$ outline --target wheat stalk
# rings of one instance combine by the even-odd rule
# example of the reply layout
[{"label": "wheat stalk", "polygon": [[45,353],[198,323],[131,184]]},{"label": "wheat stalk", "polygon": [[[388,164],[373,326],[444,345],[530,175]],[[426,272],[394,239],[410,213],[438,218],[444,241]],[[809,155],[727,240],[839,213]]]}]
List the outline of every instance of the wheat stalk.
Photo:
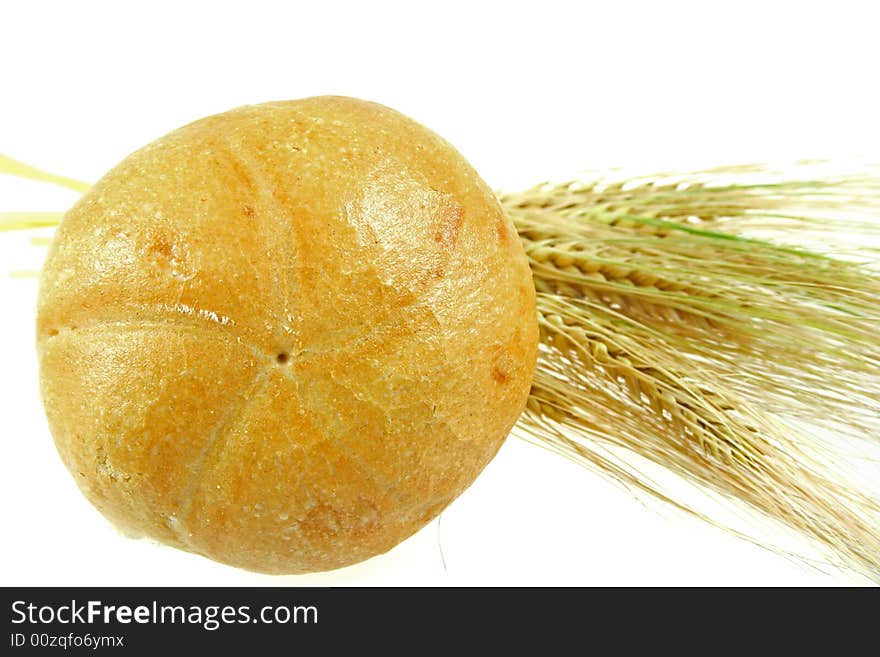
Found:
[{"label": "wheat stalk", "polygon": [[[863,242],[880,234],[880,225],[869,216],[880,208],[880,187],[872,177],[852,177],[786,182],[757,167],[611,182],[544,184],[521,193],[499,195],[515,223],[531,263],[537,291],[542,348],[529,406],[520,425],[538,441],[627,484],[712,521],[710,514],[653,484],[635,465],[644,458],[726,498],[749,506],[817,541],[835,562],[880,581],[880,503],[870,481],[859,481],[845,455],[852,438],[874,441],[880,413],[880,282],[873,249]],[[833,440],[818,440],[808,431],[792,427],[791,419],[807,420],[836,433]],[[834,247],[834,256],[757,236],[768,235]],[[849,230],[863,241],[856,249],[844,249],[827,238]],[[832,220],[822,215],[830,209],[838,215]]]}]

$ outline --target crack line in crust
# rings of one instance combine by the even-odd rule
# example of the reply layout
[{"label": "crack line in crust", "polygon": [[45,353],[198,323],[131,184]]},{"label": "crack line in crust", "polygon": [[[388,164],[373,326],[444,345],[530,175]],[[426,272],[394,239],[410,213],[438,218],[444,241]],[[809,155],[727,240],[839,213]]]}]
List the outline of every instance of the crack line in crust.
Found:
[{"label": "crack line in crust", "polygon": [[180,525],[175,529],[179,539],[185,544],[193,547],[189,539],[189,521],[197,485],[202,478],[208,457],[218,446],[222,446],[230,436],[235,422],[241,419],[250,405],[256,400],[257,394],[269,380],[269,368],[261,368],[247,385],[240,388],[237,394],[239,400],[230,404],[211,431],[199,455],[191,468],[191,474],[180,495],[180,506],[177,516]]},{"label": "crack line in crust", "polygon": [[215,331],[210,325],[196,324],[183,320],[182,316],[172,315],[165,319],[113,319],[103,318],[92,322],[53,330],[47,337],[51,338],[63,333],[75,333],[124,329],[135,331],[145,331],[153,329],[166,329],[194,335],[202,335],[212,340],[233,341],[251,352],[255,357],[261,360],[269,356],[268,352],[251,343],[248,338],[238,332],[232,333]]},{"label": "crack line in crust", "polygon": [[[262,175],[260,170],[239,146],[226,137],[224,143],[230,156],[245,172],[258,196],[258,201],[264,206],[263,217],[263,229],[269,228],[268,233],[274,237],[271,241],[275,250],[281,254],[281,262],[283,266],[275,269],[275,288],[280,292],[282,318],[286,326],[290,308],[291,289],[287,271],[294,268],[292,255],[287,239],[278,239],[277,233],[272,229],[284,223],[290,224],[288,214],[281,204],[275,199],[272,186],[267,184],[266,176]],[[288,224],[288,237],[295,235],[295,230]],[[265,226],[266,216],[273,221],[271,226]],[[280,275],[279,270],[284,272],[284,277]]]},{"label": "crack line in crust", "polygon": [[[375,467],[365,461],[348,447],[341,443],[337,437],[328,432],[324,432],[323,440],[332,442],[337,448],[366,480],[382,489],[383,494],[393,493],[394,489],[390,484],[387,478],[377,471]],[[282,370],[282,375],[290,381],[298,388],[300,379],[291,372]],[[328,465],[332,466],[328,461]]]}]

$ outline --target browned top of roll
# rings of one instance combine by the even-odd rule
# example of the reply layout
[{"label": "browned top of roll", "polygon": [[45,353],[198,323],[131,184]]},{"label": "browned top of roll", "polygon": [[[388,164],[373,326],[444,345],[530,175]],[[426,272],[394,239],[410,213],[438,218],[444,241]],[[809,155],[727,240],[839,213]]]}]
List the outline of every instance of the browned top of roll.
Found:
[{"label": "browned top of roll", "polygon": [[489,188],[450,145],[419,124],[380,105],[337,96],[244,107],[192,123],[135,152],[100,180],[66,216],[53,243],[41,282],[37,327],[43,400],[60,454],[89,499],[118,526],[237,566],[268,572],[300,572],[340,567],[386,550],[425,524],[469,485],[495,453],[525,405],[536,356],[535,292],[520,241]]}]

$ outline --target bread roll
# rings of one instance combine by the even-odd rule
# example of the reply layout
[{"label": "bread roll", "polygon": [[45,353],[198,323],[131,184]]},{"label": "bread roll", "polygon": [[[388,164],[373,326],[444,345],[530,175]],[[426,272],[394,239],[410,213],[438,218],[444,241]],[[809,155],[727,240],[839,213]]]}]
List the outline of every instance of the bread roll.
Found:
[{"label": "bread roll", "polygon": [[521,243],[490,189],[450,145],[419,124],[381,105],[346,98],[321,97],[244,107],[196,121],[135,152],[95,184],[65,216],[51,247],[40,285],[37,332],[42,397],[58,451],[87,498],[118,527],[235,566],[268,573],[301,573],[342,567],[386,551],[430,521],[474,480],[500,446],[526,404],[537,350],[535,291]]}]

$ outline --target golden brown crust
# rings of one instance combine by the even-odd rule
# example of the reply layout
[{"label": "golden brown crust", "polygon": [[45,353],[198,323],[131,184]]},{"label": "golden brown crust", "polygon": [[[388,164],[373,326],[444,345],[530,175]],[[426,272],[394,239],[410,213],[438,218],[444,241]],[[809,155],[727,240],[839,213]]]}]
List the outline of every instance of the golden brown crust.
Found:
[{"label": "golden brown crust", "polygon": [[245,107],[197,121],[134,153],[99,181],[64,218],[50,252],[41,283],[37,327],[43,400],[59,452],[88,498],[118,526],[241,567],[276,574],[340,568],[387,550],[429,521],[472,482],[503,442],[526,402],[537,350],[534,289],[522,246],[491,192],[454,148],[420,125],[383,106],[347,98],[323,97]]}]

